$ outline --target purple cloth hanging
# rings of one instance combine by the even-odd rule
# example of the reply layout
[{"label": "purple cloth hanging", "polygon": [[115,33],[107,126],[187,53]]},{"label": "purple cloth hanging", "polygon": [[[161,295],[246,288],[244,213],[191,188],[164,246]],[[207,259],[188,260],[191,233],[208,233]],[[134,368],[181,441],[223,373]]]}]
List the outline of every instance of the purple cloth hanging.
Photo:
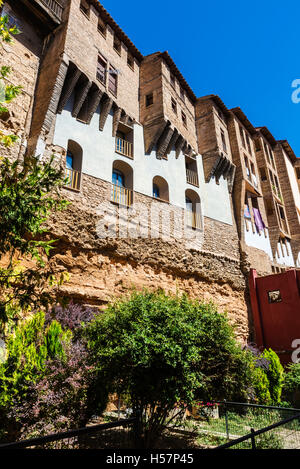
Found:
[{"label": "purple cloth hanging", "polygon": [[253,208],[253,214],[256,227],[258,231],[261,231],[265,229],[265,225],[262,219],[261,214],[258,208]]}]

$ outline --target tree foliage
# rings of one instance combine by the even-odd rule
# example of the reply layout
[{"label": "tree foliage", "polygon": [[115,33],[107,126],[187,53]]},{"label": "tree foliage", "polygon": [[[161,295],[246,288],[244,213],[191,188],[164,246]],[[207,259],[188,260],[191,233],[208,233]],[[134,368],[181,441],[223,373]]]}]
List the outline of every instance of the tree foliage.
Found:
[{"label": "tree foliage", "polygon": [[21,167],[18,161],[12,162],[6,157],[0,160],[0,230],[1,234],[0,245],[0,329],[4,330],[6,324],[19,314],[37,307],[44,306],[55,300],[56,291],[53,287],[58,286],[68,278],[64,272],[57,277],[56,269],[49,261],[49,255],[53,247],[55,240],[42,240],[41,238],[45,231],[44,223],[51,212],[63,209],[68,203],[60,198],[58,191],[64,180],[61,171],[54,167],[52,157],[48,163],[41,163],[35,158],[31,158]]},{"label": "tree foliage", "polygon": [[121,299],[109,307],[105,314],[98,316],[87,328],[90,351],[102,381],[108,385],[111,392],[116,392],[120,395],[129,395],[131,404],[134,410],[140,410],[144,416],[145,444],[149,446],[153,437],[162,431],[163,427],[170,419],[170,412],[176,407],[183,409],[201,396],[212,399],[229,397],[245,396],[252,380],[252,374],[249,366],[250,354],[242,350],[235,340],[233,329],[230,325],[226,316],[218,313],[213,305],[190,300],[186,295],[171,297],[160,291],[153,293],[146,291],[142,293],[133,293],[129,299]]},{"label": "tree foliage", "polygon": [[[7,83],[7,78],[11,72],[11,68],[7,66],[3,65],[0,69],[0,116],[4,113],[8,112],[7,105],[21,93],[22,87],[19,85],[14,85],[11,83]],[[6,14],[0,17],[0,46],[2,42],[9,43],[13,43],[12,36],[21,33],[15,25],[11,26],[9,23],[9,18]],[[8,134],[4,132],[0,128],[0,143],[6,147],[10,146],[17,140],[17,136],[13,134]],[[3,0],[0,0],[0,9],[3,4]]]}]

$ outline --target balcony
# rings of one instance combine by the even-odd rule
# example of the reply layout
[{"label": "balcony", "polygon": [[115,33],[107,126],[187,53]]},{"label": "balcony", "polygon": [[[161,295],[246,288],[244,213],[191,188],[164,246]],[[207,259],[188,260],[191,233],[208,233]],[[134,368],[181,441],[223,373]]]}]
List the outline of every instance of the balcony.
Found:
[{"label": "balcony", "polygon": [[186,177],[187,183],[188,183],[197,187],[199,187],[199,181],[197,172],[189,169],[186,169]]},{"label": "balcony", "polygon": [[119,186],[112,184],[111,193],[111,202],[121,205],[129,207],[132,205],[133,201],[133,191],[130,189]]},{"label": "balcony", "polygon": [[116,153],[118,153],[129,158],[133,159],[133,144],[130,142],[123,139],[119,137],[116,137],[115,145],[115,149]]},{"label": "balcony", "polygon": [[49,32],[54,30],[57,26],[61,24],[63,16],[64,6],[65,0],[19,0],[18,4],[22,4],[30,15],[35,26],[44,34],[49,34]]},{"label": "balcony", "polygon": [[185,218],[187,226],[188,226],[194,229],[200,229],[202,228],[202,224],[201,215],[202,214],[187,210],[185,212]]},{"label": "balcony", "polygon": [[46,6],[60,21],[62,20],[63,10],[63,6],[56,0],[40,0],[40,2]]},{"label": "balcony", "polygon": [[65,171],[65,178],[69,179],[65,185],[65,187],[73,190],[78,191],[80,190],[80,186],[81,172],[72,169],[68,169],[68,167]]}]

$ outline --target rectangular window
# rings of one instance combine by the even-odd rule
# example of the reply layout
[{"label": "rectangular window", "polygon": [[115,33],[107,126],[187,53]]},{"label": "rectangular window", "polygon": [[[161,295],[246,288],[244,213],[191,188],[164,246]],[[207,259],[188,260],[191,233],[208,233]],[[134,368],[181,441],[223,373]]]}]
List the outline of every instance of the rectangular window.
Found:
[{"label": "rectangular window", "polygon": [[149,93],[151,94],[146,95],[146,107],[148,107],[152,105],[153,103],[153,93]]},{"label": "rectangular window", "polygon": [[105,85],[106,83],[107,61],[101,56],[98,56],[97,73],[97,79]]},{"label": "rectangular window", "polygon": [[225,134],[222,128],[221,130],[220,128],[221,132],[221,136],[224,153],[225,151],[227,154],[227,147],[226,143]]},{"label": "rectangular window", "polygon": [[120,55],[121,55],[121,41],[115,36],[114,35],[114,39],[113,46],[114,50]]},{"label": "rectangular window", "polygon": [[80,5],[80,9],[88,18],[89,16],[89,14],[90,10],[89,5],[85,0],[81,0]]},{"label": "rectangular window", "polygon": [[134,70],[134,59],[132,55],[128,52],[127,55],[127,63],[129,67],[133,70]]},{"label": "rectangular window", "polygon": [[186,115],[182,110],[182,120],[185,127],[187,127],[187,120]]},{"label": "rectangular window", "polygon": [[107,32],[106,24],[102,19],[101,17],[98,17],[98,30],[105,38],[106,36],[106,30]]},{"label": "rectangular window", "polygon": [[108,88],[110,92],[117,96],[117,81],[118,83],[117,73],[116,69],[115,69],[111,66],[110,65],[109,73],[108,84]]},{"label": "rectangular window", "polygon": [[173,110],[176,115],[177,113],[177,105],[176,101],[172,98],[171,97],[171,102],[172,110]]},{"label": "rectangular window", "polygon": [[261,181],[267,181],[267,177],[265,168],[261,167],[263,168],[259,168],[260,173]]}]

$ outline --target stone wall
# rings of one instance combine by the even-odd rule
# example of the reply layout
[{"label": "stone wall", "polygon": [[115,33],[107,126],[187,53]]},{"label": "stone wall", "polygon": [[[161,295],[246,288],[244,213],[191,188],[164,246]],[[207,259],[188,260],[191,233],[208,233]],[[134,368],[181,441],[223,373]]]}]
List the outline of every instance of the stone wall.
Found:
[{"label": "stone wall", "polygon": [[13,9],[10,4],[5,3],[2,15],[6,14],[11,17],[11,21],[19,27],[21,34],[14,36],[14,43],[8,44],[1,42],[0,47],[0,64],[11,67],[11,73],[8,75],[7,84],[19,85],[22,86],[22,92],[9,106],[9,114],[1,116],[0,123],[0,128],[3,132],[8,134],[13,133],[19,136],[18,142],[10,149],[0,148],[0,155],[17,157],[19,153],[24,154],[26,147],[30,128],[35,89],[36,83],[42,51],[42,40],[36,32],[34,27],[27,22],[20,12]]},{"label": "stone wall", "polygon": [[[218,229],[221,240],[221,224],[213,227],[213,222],[206,219],[207,233],[203,241],[203,234],[200,230],[192,244],[178,238],[173,219],[171,225],[175,235],[166,240],[162,226],[158,231],[158,237],[139,237],[131,238],[124,232],[124,237],[101,237],[104,212],[111,213],[118,208],[110,202],[111,184],[83,174],[81,193],[63,189],[63,194],[71,203],[65,211],[53,215],[48,223],[49,235],[59,240],[55,251],[52,255],[59,269],[68,271],[71,276],[69,281],[63,285],[62,290],[66,295],[81,303],[96,305],[103,307],[111,300],[127,293],[133,288],[140,290],[145,287],[151,289],[163,288],[168,292],[186,292],[192,297],[215,302],[221,312],[228,311],[230,317],[237,326],[237,336],[244,342],[249,334],[248,302],[246,281],[241,269],[236,238],[231,239],[224,235],[225,243],[213,243]],[[154,211],[162,210],[162,218],[166,217],[171,207],[166,203],[154,201]],[[135,193],[134,198],[136,203],[152,206],[152,198]],[[105,224],[110,233],[114,234],[114,220],[106,218]],[[146,222],[142,215],[139,220],[144,227]],[[245,262],[245,274],[249,272],[249,265]],[[131,220],[131,227],[135,233],[135,222]],[[213,239],[209,242],[210,232]]]}]

